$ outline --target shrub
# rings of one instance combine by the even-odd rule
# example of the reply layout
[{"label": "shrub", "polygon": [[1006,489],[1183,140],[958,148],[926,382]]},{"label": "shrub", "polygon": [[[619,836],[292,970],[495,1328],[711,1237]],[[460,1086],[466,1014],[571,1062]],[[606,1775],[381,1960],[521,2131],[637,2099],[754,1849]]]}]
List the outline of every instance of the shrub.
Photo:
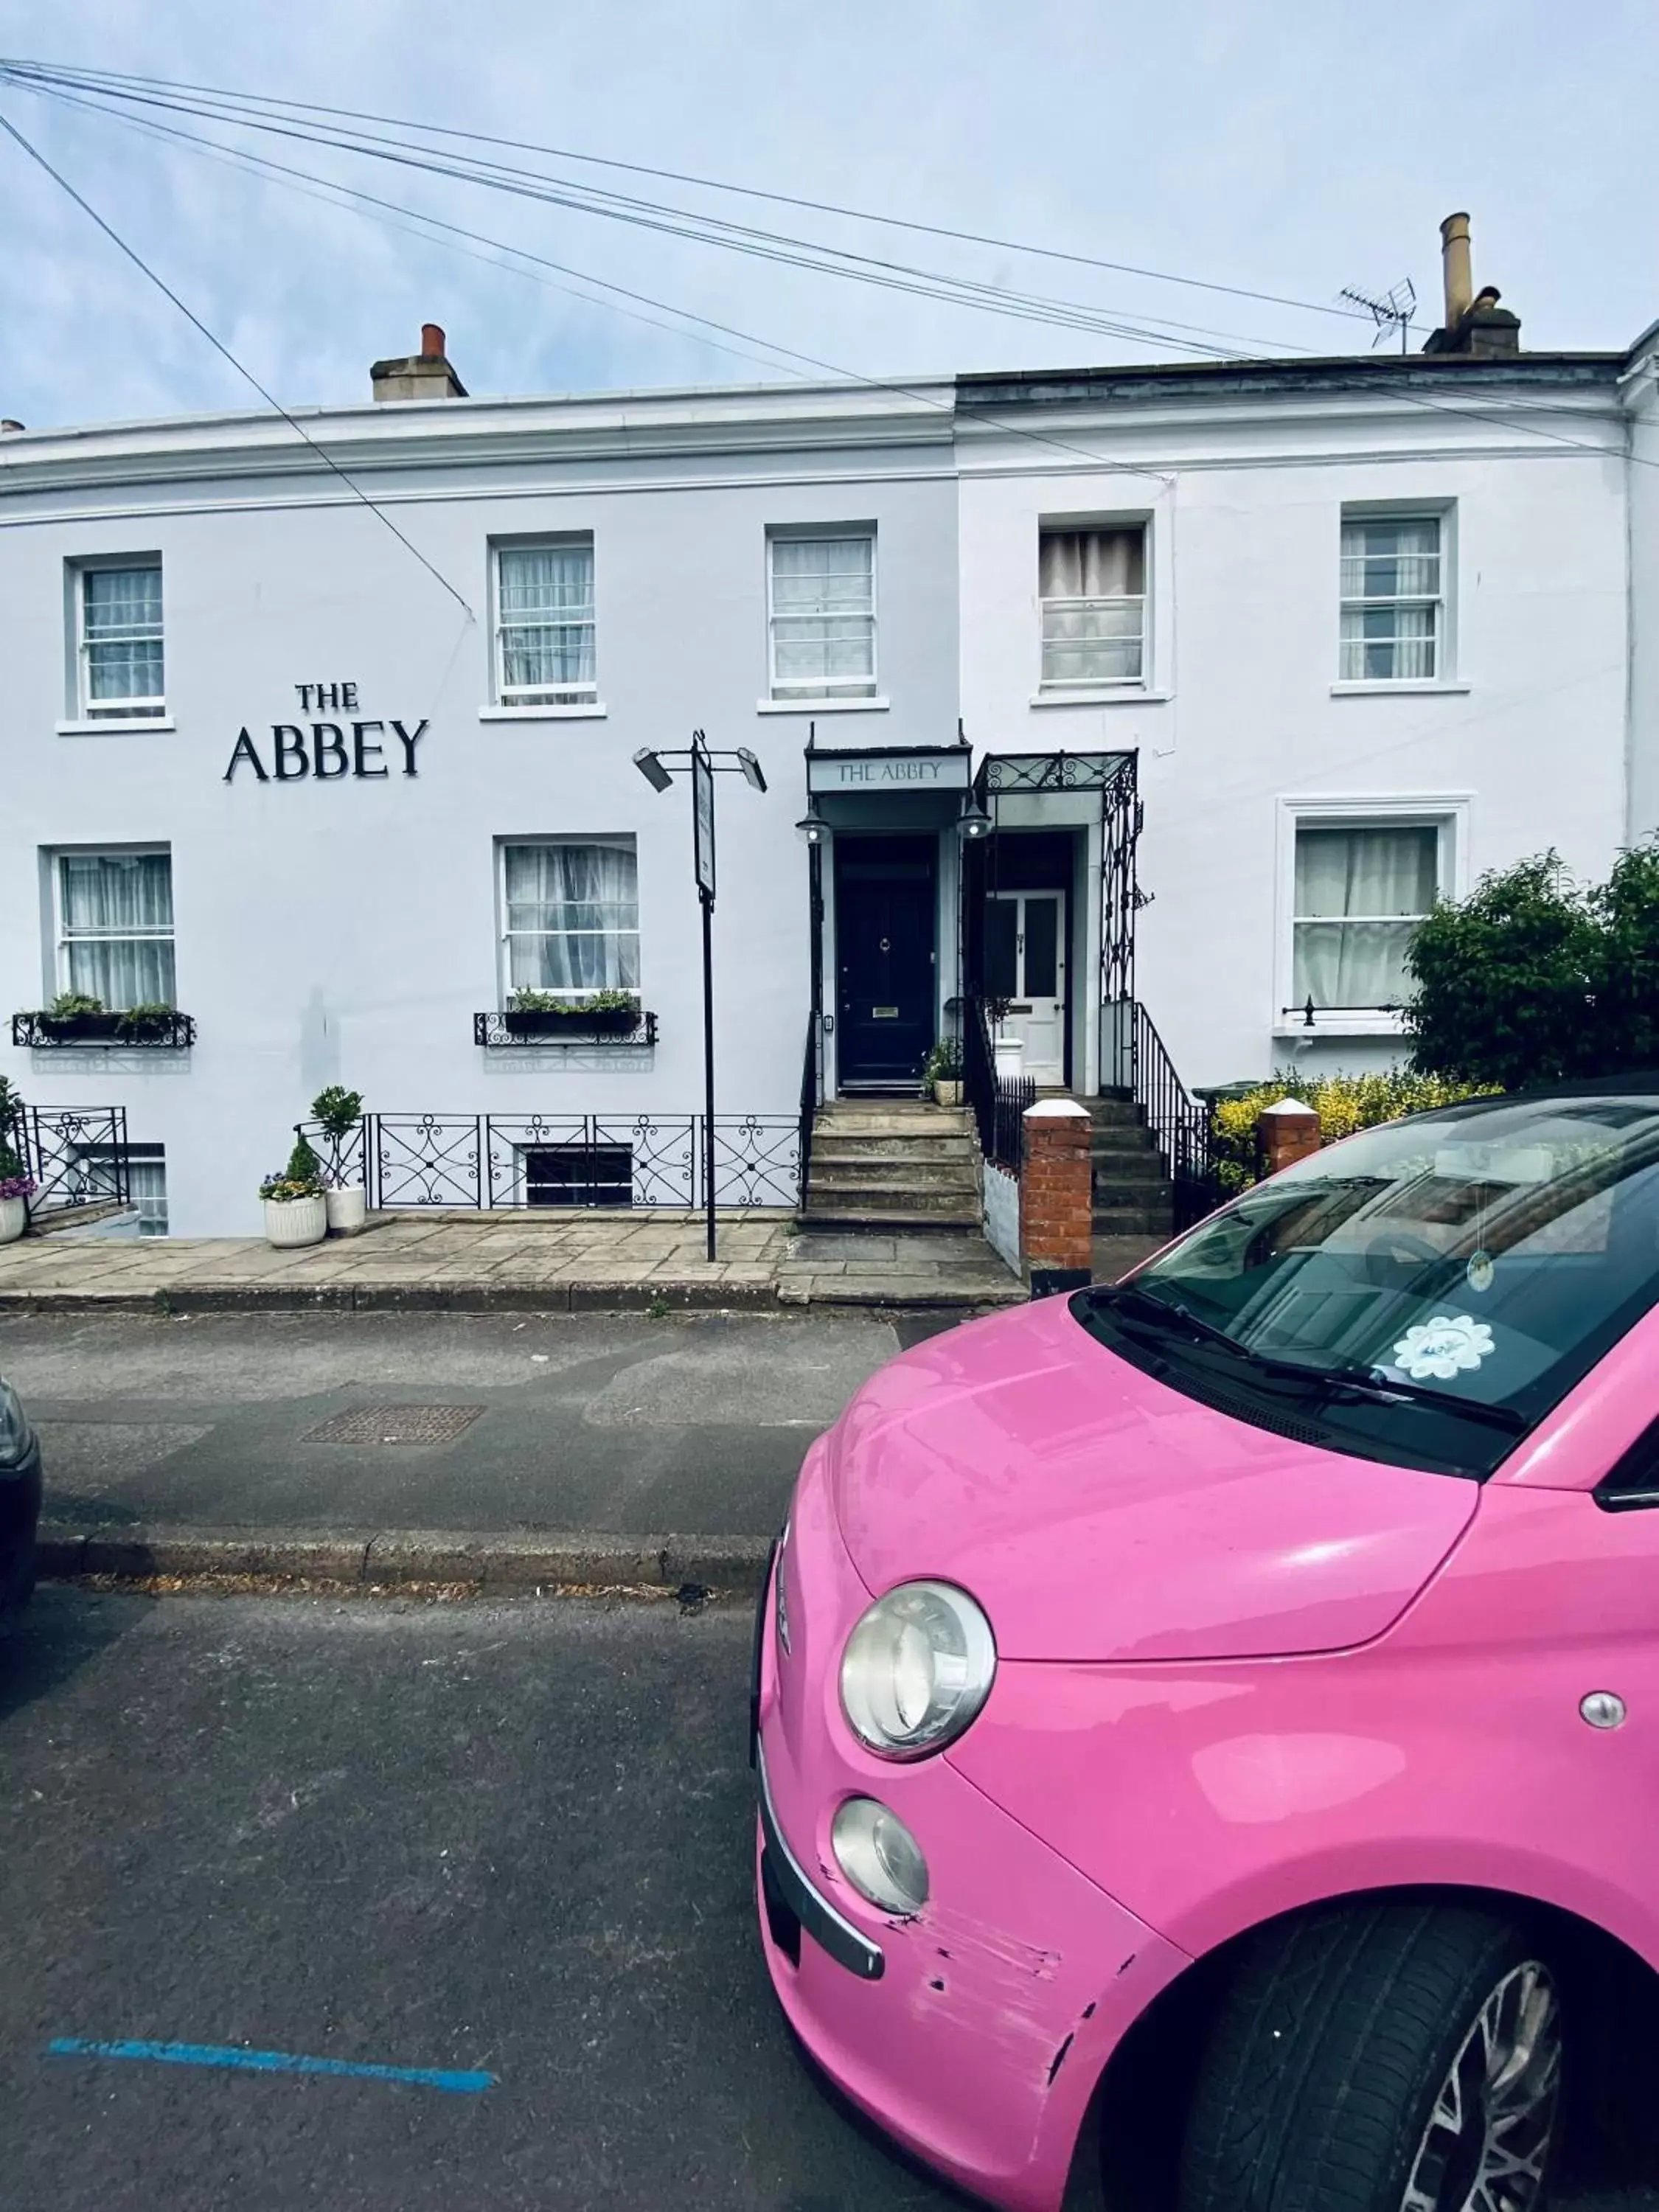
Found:
[{"label": "shrub", "polygon": [[283,1171],[264,1178],[258,1192],[262,1199],[288,1200],[322,1194],[325,1187],[322,1164],[305,1135],[299,1135]]},{"label": "shrub", "polygon": [[103,1002],[97,997],[71,991],[58,994],[46,1011],[55,1019],[66,1020],[82,1016],[100,1014],[106,1011]]},{"label": "shrub", "polygon": [[1622,853],[1603,885],[1574,884],[1553,850],[1486,876],[1465,901],[1439,905],[1416,931],[1407,960],[1418,989],[1405,1011],[1414,1067],[1448,1078],[1507,1088],[1650,1068],[1659,1058],[1659,847],[1651,841]]},{"label": "shrub", "polygon": [[1362,1074],[1301,1075],[1283,1070],[1242,1095],[1216,1101],[1210,1110],[1212,1153],[1223,1192],[1231,1196],[1257,1181],[1257,1129],[1264,1109],[1293,1096],[1319,1114],[1323,1137],[1328,1142],[1411,1113],[1455,1103],[1468,1097],[1489,1094],[1502,1086],[1456,1081],[1406,1069]]}]

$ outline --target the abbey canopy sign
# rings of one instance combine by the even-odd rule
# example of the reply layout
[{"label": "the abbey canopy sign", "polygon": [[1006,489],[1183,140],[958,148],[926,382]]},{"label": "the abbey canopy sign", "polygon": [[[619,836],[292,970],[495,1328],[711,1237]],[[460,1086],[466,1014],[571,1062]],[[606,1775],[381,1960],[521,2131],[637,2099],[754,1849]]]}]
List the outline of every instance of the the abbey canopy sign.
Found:
[{"label": "the abbey canopy sign", "polygon": [[416,749],[428,726],[423,718],[410,730],[401,720],[356,719],[359,687],[354,683],[295,684],[302,714],[338,714],[344,719],[269,725],[270,735],[257,739],[246,725],[239,733],[222,780],[231,783],[245,767],[259,783],[309,778],[325,781],[350,776],[362,780],[381,780],[392,775],[401,747],[401,774],[416,776]]}]

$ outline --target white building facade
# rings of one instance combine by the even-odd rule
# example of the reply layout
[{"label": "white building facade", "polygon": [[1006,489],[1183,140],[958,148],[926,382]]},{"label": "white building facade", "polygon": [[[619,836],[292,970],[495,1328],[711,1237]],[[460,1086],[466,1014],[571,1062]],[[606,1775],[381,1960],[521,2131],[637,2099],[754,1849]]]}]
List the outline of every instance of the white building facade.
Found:
[{"label": "white building facade", "polygon": [[[550,400],[471,400],[430,339],[423,357],[376,367],[375,402],[283,420],[264,414],[0,438],[0,1073],[37,1104],[124,1109],[145,1225],[180,1234],[244,1234],[315,1092],[343,1083],[380,1116],[383,1204],[694,1204],[702,1078],[700,952],[689,789],[653,790],[633,757],[707,742],[757,756],[768,788],[718,785],[717,1198],[787,1204],[805,1066],[828,1092],[905,1088],[970,997],[995,1000],[1036,1080],[1087,1095],[1124,1081],[1125,1006],[1144,1007],[1187,1085],[1397,1057],[1401,951],[1413,916],[1490,868],[1553,845],[1586,877],[1659,821],[1659,537],[1652,335],[1629,355],[1291,363]],[[65,991],[100,1002],[111,1035],[49,1015]]]}]

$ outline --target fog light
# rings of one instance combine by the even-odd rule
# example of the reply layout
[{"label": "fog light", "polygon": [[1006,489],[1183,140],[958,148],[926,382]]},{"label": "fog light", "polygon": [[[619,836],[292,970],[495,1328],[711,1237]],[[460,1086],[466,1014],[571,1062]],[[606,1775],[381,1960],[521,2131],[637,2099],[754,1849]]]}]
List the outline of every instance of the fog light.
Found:
[{"label": "fog light", "polygon": [[842,1803],[832,1823],[832,1849],[844,1875],[862,1896],[882,1910],[908,1917],[918,1913],[928,1898],[928,1875],[926,1860],[914,1837],[895,1814],[875,1800],[856,1796]]}]

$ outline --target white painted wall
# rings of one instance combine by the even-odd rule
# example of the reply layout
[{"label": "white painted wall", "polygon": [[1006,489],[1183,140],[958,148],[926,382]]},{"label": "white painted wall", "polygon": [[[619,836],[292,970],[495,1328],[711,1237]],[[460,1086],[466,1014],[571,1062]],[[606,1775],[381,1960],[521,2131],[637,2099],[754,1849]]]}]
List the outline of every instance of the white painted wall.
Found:
[{"label": "white painted wall", "polygon": [[[683,747],[700,725],[714,746],[750,746],[772,787],[763,798],[734,776],[718,784],[720,887],[715,923],[720,1112],[795,1113],[809,992],[805,849],[793,826],[804,810],[807,713],[758,712],[766,695],[765,531],[772,523],[875,521],[882,710],[836,714],[819,727],[839,744],[939,744],[956,733],[955,513],[948,417],[936,404],[797,392],[585,404],[465,402],[353,410],[307,420],[476,611],[471,620],[382,525],[269,417],[0,440],[0,1013],[40,1005],[52,992],[40,894],[42,848],[166,842],[173,859],[178,1005],[199,1024],[191,1053],[21,1051],[0,1042],[0,1069],[38,1104],[125,1104],[133,1140],[164,1144],[173,1234],[255,1232],[260,1175],[279,1166],[315,1091],[339,1080],[382,1110],[690,1114],[702,1103],[700,944],[687,789],[655,795],[631,765],[639,747]],[[640,856],[643,1000],[662,1024],[654,1054],[480,1051],[471,1017],[499,1005],[495,843],[503,836],[634,833]],[[595,538],[599,719],[490,721],[488,542],[495,534],[592,529]],[[64,562],[126,550],[162,554],[170,730],[63,736]],[[246,724],[270,765],[271,724],[305,721],[294,686],[344,679],[358,685],[359,716],[428,722],[412,780],[388,731],[384,781],[223,781],[238,731]]]},{"label": "white painted wall", "polygon": [[[1136,748],[1146,806],[1138,988],[1186,1082],[1203,1085],[1257,1075],[1308,1057],[1322,1067],[1372,1066],[1400,1056],[1395,1037],[1322,1033],[1314,1047],[1275,1031],[1290,997],[1285,799],[1430,802],[1462,813],[1461,881],[1553,844],[1576,871],[1602,874],[1626,836],[1626,474],[1612,377],[1597,392],[1552,393],[1551,427],[1605,453],[1517,434],[1489,395],[1479,415],[1350,398],[1142,396],[1107,405],[996,410],[1097,462],[980,425],[960,434],[963,712],[975,747],[1001,752]],[[1344,504],[1365,501],[1449,507],[1455,556],[1453,680],[1429,692],[1338,696],[1339,529]],[[1038,519],[1118,516],[1151,518],[1153,647],[1148,685],[1111,703],[1038,704]]]}]

